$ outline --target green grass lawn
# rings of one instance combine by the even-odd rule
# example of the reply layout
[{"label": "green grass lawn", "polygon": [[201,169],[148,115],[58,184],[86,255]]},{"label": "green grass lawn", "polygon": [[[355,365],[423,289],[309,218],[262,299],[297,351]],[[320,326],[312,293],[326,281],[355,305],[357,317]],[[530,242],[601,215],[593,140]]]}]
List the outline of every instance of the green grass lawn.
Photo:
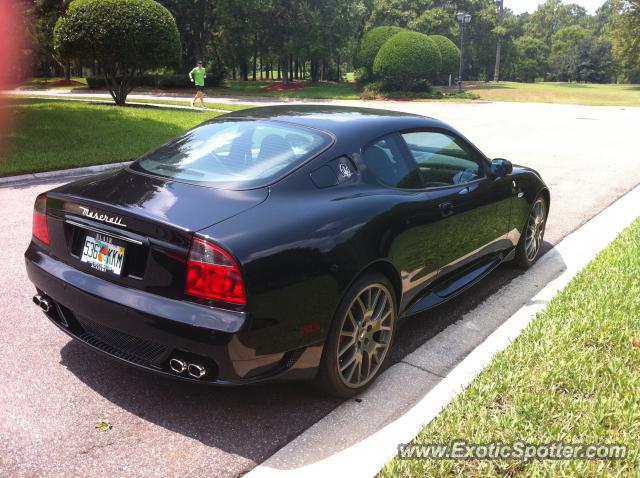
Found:
[{"label": "green grass lawn", "polygon": [[[640,85],[630,85],[563,83],[540,82],[532,83],[499,82],[499,84],[478,82],[466,82],[465,91],[469,94],[458,97],[448,95],[455,92],[455,88],[435,87],[433,91],[445,93],[446,98],[435,98],[439,101],[467,101],[475,99],[490,101],[536,102],[595,105],[630,106],[640,106]],[[210,100],[214,102],[216,96],[222,97],[231,96],[312,99],[361,99],[361,86],[353,82],[294,82],[299,88],[279,90],[265,90],[265,88],[281,85],[281,82],[267,81],[251,81],[227,80],[224,87],[206,89]],[[29,89],[70,88],[62,86],[58,87],[52,86],[59,78],[46,79],[42,78],[33,78],[20,87]],[[192,90],[161,90],[165,94],[190,95]],[[77,93],[83,92],[92,93],[84,85],[71,88]],[[401,99],[413,96],[421,102],[420,94],[412,95],[389,95]],[[137,88],[135,92],[158,93],[147,88]],[[73,78],[85,84],[85,80],[81,78]],[[346,78],[353,79],[353,74],[346,74]],[[189,104],[186,100],[177,104]],[[217,108],[212,102],[209,107]],[[130,100],[133,102],[142,100]]]},{"label": "green grass lawn", "polygon": [[498,101],[557,103],[592,105],[633,106],[640,106],[640,85],[589,84],[571,83],[553,83],[549,82],[529,83],[499,82],[499,84],[485,83],[469,83],[464,86],[467,91],[478,94],[481,100]]},{"label": "green grass lawn", "polygon": [[[209,109],[217,109],[229,111],[237,111],[253,107],[256,105],[242,104],[218,103],[212,102],[207,98],[205,98],[205,106]],[[127,103],[135,104],[138,103],[150,103],[164,105],[164,104],[169,105],[190,106],[191,99],[179,100],[156,100],[136,99],[130,98],[132,99],[127,99]],[[199,108],[199,102],[195,104]]]},{"label": "green grass lawn", "polygon": [[452,440],[462,439],[472,443],[509,442],[520,440],[536,444],[560,441],[567,443],[620,443],[629,446],[628,459],[609,461],[536,461],[525,463],[521,461],[431,460],[391,460],[380,473],[378,477],[475,477],[498,476],[538,477],[557,476],[565,477],[636,476],[640,466],[638,439],[640,435],[640,279],[640,219],[637,220],[570,282],[529,325],[512,345],[497,355],[488,367],[432,422],[415,439],[414,443],[446,443]]},{"label": "green grass lawn", "polygon": [[316,83],[306,82],[304,87],[296,89],[292,89],[280,91],[267,91],[263,88],[281,84],[281,82],[247,81],[248,82],[240,81],[227,80],[224,87],[218,88],[208,88],[207,93],[211,96],[252,96],[275,97],[319,99],[359,99],[360,97],[358,84],[342,82],[338,83],[332,82],[320,82]]},{"label": "green grass lawn", "polygon": [[7,107],[13,117],[12,131],[0,141],[4,147],[0,152],[0,176],[4,176],[132,160],[192,127],[219,114],[215,112],[188,111],[134,107],[123,107],[57,100],[39,99],[13,99]]},{"label": "green grass lawn", "polygon": [[[150,104],[167,105],[190,106],[191,97],[183,100],[145,99],[141,99],[127,98],[127,104]],[[205,104],[207,109],[218,109],[228,111],[237,111],[253,107],[256,105],[240,104],[214,103],[205,98]],[[82,100],[96,100],[107,103],[112,103],[111,98],[105,98],[89,94],[85,95],[75,95],[69,98],[72,100],[84,99]],[[43,99],[57,101],[64,101],[66,98],[49,97],[42,95],[30,95],[14,95],[13,98],[24,98]],[[199,108],[199,103],[195,106]]]}]

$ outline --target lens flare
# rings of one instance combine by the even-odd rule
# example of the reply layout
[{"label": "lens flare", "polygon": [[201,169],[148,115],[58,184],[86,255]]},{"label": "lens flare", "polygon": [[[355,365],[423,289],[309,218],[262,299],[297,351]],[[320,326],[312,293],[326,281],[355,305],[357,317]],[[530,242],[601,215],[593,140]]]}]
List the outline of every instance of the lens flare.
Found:
[{"label": "lens flare", "polygon": [[7,105],[7,97],[1,91],[12,89],[23,80],[28,73],[30,51],[26,47],[27,43],[25,33],[26,23],[23,17],[23,12],[17,0],[0,0],[0,153],[5,146],[4,142],[10,118],[10,111]]}]

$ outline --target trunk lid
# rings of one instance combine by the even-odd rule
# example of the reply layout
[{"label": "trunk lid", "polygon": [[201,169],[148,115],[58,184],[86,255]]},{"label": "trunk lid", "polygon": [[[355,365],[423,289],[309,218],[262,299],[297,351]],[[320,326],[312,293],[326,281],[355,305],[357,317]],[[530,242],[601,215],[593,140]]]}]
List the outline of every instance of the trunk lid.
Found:
[{"label": "trunk lid", "polygon": [[[221,190],[180,182],[166,178],[150,176],[123,169],[84,179],[62,186],[47,193],[47,208],[52,254],[79,269],[108,280],[127,286],[175,298],[183,297],[187,256],[194,232],[225,220],[263,202],[268,196],[268,188],[241,191]],[[119,274],[100,270],[81,259],[87,237],[104,234],[114,245],[124,247],[124,262]]]}]

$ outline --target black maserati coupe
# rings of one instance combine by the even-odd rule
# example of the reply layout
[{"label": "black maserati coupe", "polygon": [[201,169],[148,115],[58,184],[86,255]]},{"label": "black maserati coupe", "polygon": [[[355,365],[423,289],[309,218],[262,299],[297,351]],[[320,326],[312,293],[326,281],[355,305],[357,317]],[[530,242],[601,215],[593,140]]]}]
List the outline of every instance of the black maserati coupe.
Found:
[{"label": "black maserati coupe", "polygon": [[37,290],[34,301],[57,327],[89,347],[131,365],[171,377],[220,385],[235,385],[275,379],[313,379],[334,396],[352,396],[366,387],[383,368],[400,321],[451,299],[507,260],[528,268],[539,256],[550,200],[548,189],[537,172],[502,159],[489,160],[458,131],[435,119],[385,110],[297,105],[257,108],[230,113],[204,123],[126,167],[61,186],[37,197],[33,214],[33,238],[25,254],[27,273]]}]

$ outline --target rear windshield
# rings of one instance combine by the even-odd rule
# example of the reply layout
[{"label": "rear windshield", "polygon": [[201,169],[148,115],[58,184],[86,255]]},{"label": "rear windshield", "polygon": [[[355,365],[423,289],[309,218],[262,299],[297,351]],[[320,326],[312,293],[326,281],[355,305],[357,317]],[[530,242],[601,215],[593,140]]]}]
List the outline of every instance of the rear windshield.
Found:
[{"label": "rear windshield", "polygon": [[266,185],[282,176],[329,145],[332,139],[326,134],[302,127],[263,120],[236,119],[214,120],[197,127],[156,150],[145,155],[133,165],[134,169],[166,177],[193,182],[204,182],[216,187],[244,189]]}]

